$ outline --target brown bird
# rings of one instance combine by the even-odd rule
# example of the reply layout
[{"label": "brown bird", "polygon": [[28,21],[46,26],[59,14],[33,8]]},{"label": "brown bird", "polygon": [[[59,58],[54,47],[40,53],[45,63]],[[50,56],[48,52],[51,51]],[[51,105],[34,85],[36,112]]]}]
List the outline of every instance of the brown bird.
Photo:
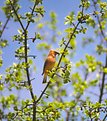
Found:
[{"label": "brown bird", "polygon": [[47,76],[49,71],[51,71],[55,64],[56,60],[56,55],[59,54],[57,51],[51,50],[50,51],[45,61],[42,75],[44,74],[43,83],[46,83],[47,81]]}]

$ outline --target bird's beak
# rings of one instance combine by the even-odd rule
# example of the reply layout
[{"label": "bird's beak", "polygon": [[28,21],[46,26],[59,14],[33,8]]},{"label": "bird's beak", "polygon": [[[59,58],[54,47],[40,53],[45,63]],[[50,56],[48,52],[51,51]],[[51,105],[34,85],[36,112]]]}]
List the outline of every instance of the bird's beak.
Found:
[{"label": "bird's beak", "polygon": [[56,51],[55,52],[56,56],[58,54],[59,56],[60,53]]}]

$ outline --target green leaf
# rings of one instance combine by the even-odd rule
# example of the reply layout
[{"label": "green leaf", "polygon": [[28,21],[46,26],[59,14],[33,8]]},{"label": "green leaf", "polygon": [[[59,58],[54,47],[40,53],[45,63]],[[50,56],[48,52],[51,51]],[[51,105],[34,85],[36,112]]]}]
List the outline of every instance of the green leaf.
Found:
[{"label": "green leaf", "polygon": [[98,82],[98,80],[96,78],[95,80],[91,80],[89,83],[90,86],[96,86]]},{"label": "green leaf", "polygon": [[18,33],[20,34],[24,33],[22,31],[22,29],[18,29]]},{"label": "green leaf", "polygon": [[38,39],[42,40],[42,35],[41,37],[40,33],[36,33],[36,39]]},{"label": "green leaf", "polygon": [[38,6],[35,8],[35,12],[38,13],[43,17],[45,12],[44,7],[45,6]]},{"label": "green leaf", "polygon": [[8,44],[8,40],[1,40],[0,43],[1,48],[3,48],[7,46]]},{"label": "green leaf", "polygon": [[103,68],[103,72],[107,74],[107,68],[105,68],[107,67]]},{"label": "green leaf", "polygon": [[70,15],[66,16],[65,21],[65,25],[67,24],[71,24],[70,25],[74,22],[74,12],[71,12]]},{"label": "green leaf", "polygon": [[50,45],[48,43],[44,42],[41,43],[37,45],[37,49],[42,50],[43,48],[48,49],[50,49]]}]

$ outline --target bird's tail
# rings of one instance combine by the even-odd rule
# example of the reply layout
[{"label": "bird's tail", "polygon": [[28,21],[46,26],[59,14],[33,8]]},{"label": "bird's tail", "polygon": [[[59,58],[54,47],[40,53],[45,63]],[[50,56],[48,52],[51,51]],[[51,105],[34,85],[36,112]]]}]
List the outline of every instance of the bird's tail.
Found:
[{"label": "bird's tail", "polygon": [[47,76],[48,75],[44,74],[43,82],[41,83],[46,83],[47,81]]}]

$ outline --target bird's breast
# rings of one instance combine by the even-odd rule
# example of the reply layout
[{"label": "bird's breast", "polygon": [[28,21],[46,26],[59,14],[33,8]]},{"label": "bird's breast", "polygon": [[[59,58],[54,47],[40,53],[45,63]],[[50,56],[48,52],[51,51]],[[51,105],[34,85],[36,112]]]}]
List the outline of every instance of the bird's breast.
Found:
[{"label": "bird's breast", "polygon": [[47,69],[50,70],[54,67],[55,63],[55,58],[51,57],[49,57],[47,58],[47,62],[48,64]]}]

